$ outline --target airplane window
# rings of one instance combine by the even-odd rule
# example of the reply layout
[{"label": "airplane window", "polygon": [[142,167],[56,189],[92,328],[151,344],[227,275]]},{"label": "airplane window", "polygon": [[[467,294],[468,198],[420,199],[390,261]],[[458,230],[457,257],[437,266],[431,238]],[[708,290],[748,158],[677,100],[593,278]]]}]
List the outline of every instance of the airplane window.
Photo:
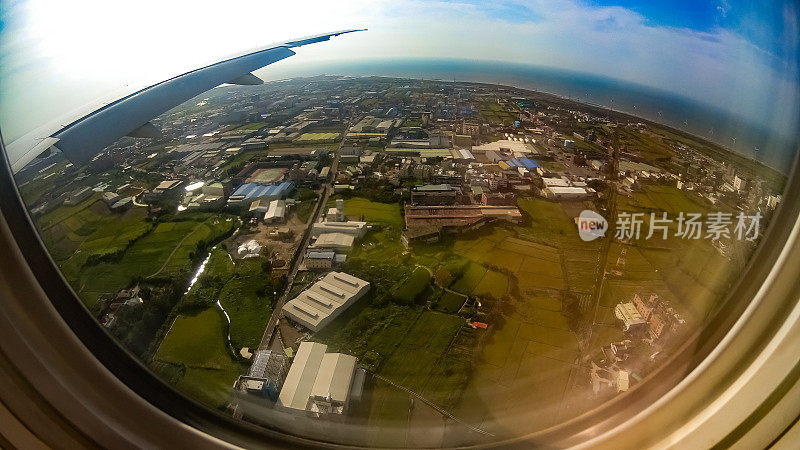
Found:
[{"label": "airplane window", "polygon": [[[712,321],[738,310],[730,306],[755,254],[769,236],[797,155],[799,96],[797,7],[791,1],[770,7],[730,2],[652,6],[649,2],[559,2],[551,4],[421,4],[400,1],[389,14],[369,8],[319,6],[275,12],[282,22],[304,21],[303,26],[264,30],[262,6],[252,5],[252,18],[200,6],[190,16],[197,21],[242,23],[210,34],[176,12],[172,32],[142,30],[141,23],[167,24],[133,11],[113,29],[93,22],[61,23],[57,15],[75,16],[78,12],[24,1],[4,7],[0,67],[0,128],[16,187],[53,262],[95,323],[157,376],[189,398],[232,418],[321,442],[386,447],[438,447],[500,442],[557,427],[616,399],[637,395],[639,387],[676,368],[669,363]],[[120,12],[99,10],[100,22],[111,22]]]}]

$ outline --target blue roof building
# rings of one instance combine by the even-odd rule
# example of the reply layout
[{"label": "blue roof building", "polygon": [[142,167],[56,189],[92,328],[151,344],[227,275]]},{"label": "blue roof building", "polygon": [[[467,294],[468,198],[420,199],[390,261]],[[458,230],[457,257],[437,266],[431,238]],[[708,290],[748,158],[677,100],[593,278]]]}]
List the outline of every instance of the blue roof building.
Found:
[{"label": "blue roof building", "polygon": [[540,167],[540,166],[537,162],[527,158],[522,158],[518,160],[522,165],[524,167],[528,169],[535,169]]},{"label": "blue roof building", "polygon": [[293,183],[289,181],[284,181],[279,183],[267,185],[263,185],[258,183],[245,183],[238,187],[230,196],[228,202],[230,204],[250,203],[258,199],[265,199],[272,200],[285,198],[294,187]]}]

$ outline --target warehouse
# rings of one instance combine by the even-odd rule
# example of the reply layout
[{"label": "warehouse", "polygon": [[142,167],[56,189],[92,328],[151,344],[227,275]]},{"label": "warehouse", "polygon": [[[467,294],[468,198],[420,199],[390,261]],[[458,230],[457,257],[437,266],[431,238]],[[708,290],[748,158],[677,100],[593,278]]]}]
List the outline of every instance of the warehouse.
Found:
[{"label": "warehouse", "polygon": [[338,253],[344,253],[348,252],[352,249],[355,238],[352,234],[333,232],[324,233],[319,236],[314,243],[309,246],[309,249],[321,251],[334,251]]},{"label": "warehouse", "polygon": [[228,205],[245,204],[249,204],[256,200],[263,199],[268,200],[283,199],[293,189],[294,185],[292,182],[280,182],[280,183],[269,185],[263,185],[256,183],[245,183],[238,187],[231,195],[228,200]]},{"label": "warehouse", "polygon": [[286,200],[274,200],[269,203],[268,211],[266,211],[263,219],[265,223],[272,223],[283,222],[285,219]]},{"label": "warehouse", "polygon": [[368,292],[370,288],[370,283],[345,273],[337,272],[331,272],[283,306],[283,313],[288,317],[314,332],[318,331]]},{"label": "warehouse", "polygon": [[290,412],[303,412],[314,417],[341,418],[346,413],[353,389],[357,360],[354,356],[338,353],[326,353],[327,345],[311,342],[301,342],[278,399],[278,407]]},{"label": "warehouse", "polygon": [[586,187],[569,186],[565,187],[557,186],[549,187],[542,190],[545,196],[550,198],[567,199],[577,199],[590,197],[595,195],[597,193],[594,189]]},{"label": "warehouse", "polygon": [[349,221],[347,222],[338,222],[327,221],[323,222],[314,223],[312,230],[312,237],[318,237],[323,234],[332,233],[340,233],[352,235],[353,237],[358,238],[362,237],[366,232],[366,222]]}]

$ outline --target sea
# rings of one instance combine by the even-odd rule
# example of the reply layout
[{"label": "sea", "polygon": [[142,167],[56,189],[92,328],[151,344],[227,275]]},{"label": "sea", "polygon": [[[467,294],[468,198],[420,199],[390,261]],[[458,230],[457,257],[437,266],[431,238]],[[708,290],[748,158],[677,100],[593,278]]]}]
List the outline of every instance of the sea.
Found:
[{"label": "sea", "polygon": [[390,60],[336,61],[323,64],[293,67],[293,76],[331,75],[354,76],[380,76],[449,81],[464,81],[503,85],[549,93],[569,99],[626,113],[675,128],[706,139],[751,159],[756,160],[785,174],[793,165],[798,149],[798,130],[772,130],[767,126],[673,93],[610,78],[584,73],[525,64],[503,63],[448,59],[392,59]]}]

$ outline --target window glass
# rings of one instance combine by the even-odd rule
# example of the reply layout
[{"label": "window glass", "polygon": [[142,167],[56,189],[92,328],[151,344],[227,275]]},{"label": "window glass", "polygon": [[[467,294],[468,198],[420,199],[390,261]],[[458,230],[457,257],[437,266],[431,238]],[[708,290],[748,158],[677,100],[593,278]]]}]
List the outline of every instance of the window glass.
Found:
[{"label": "window glass", "polygon": [[[58,6],[23,1],[3,8],[0,123],[19,191],[52,258],[90,315],[157,375],[191,398],[236,418],[321,440],[375,446],[452,446],[514,438],[555,426],[636,389],[717,313],[766,235],[796,156],[798,109],[796,5],[789,3],[770,8],[735,2],[657,6],[648,2],[419,4],[400,1],[388,5],[226,8],[186,5],[155,18],[142,7]],[[274,42],[356,25],[370,29],[303,46],[296,55],[203,92],[125,132],[85,158],[72,158],[64,132],[92,113],[142,99],[126,95],[265,42],[265,16],[278,27],[266,34]],[[86,134],[84,152],[109,129],[99,126]],[[167,86],[156,99],[167,102],[176,86]]]}]

